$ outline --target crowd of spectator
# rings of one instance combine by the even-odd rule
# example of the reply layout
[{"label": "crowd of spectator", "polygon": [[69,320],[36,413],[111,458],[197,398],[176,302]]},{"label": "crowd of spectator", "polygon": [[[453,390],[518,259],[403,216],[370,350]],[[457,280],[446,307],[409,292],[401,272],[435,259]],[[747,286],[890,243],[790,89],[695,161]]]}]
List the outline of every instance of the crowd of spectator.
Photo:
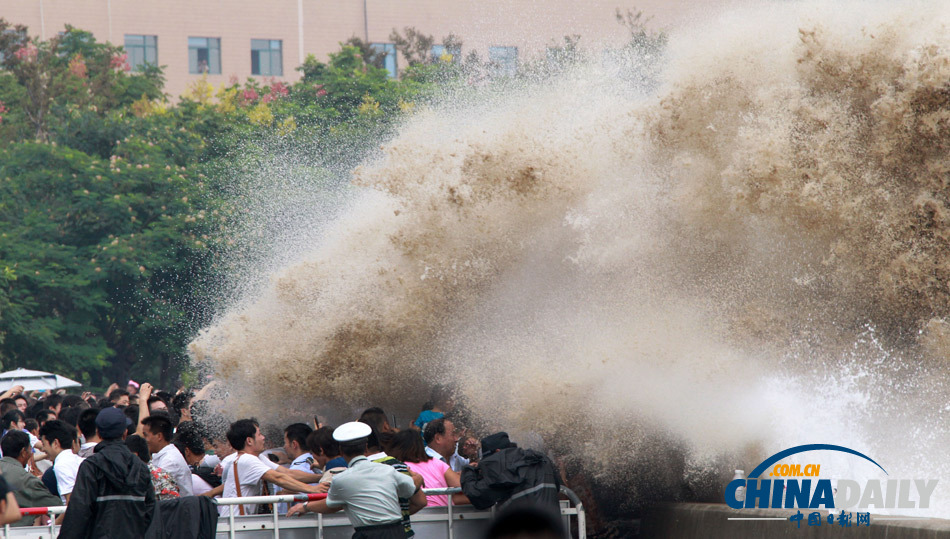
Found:
[{"label": "crowd of spectator", "polygon": [[[415,421],[402,431],[394,427],[381,407],[367,408],[356,421],[335,429],[314,419],[312,423],[296,422],[274,430],[251,418],[228,421],[221,414],[209,412],[208,387],[198,391],[157,392],[150,384],[130,382],[123,388],[112,386],[104,396],[27,392],[16,386],[0,396],[0,473],[0,516],[15,526],[47,525],[48,516],[20,517],[18,508],[66,505],[61,537],[84,537],[99,526],[115,526],[116,515],[133,515],[137,523],[123,532],[140,536],[157,513],[153,507],[162,501],[190,498],[238,498],[280,493],[329,493],[324,505],[290,504],[219,504],[214,510],[221,516],[278,512],[297,516],[309,510],[327,512],[344,509],[355,526],[385,518],[386,512],[376,507],[364,515],[359,501],[344,502],[355,491],[370,491],[378,500],[387,497],[359,478],[367,474],[397,474],[392,497],[399,525],[389,521],[387,534],[396,529],[397,536],[412,537],[411,515],[425,506],[446,506],[448,495],[424,497],[418,488],[462,487],[463,492],[452,495],[454,505],[473,503],[479,508],[521,497],[556,508],[560,476],[545,455],[516,447],[503,432],[485,438],[485,447],[452,418],[453,401],[449,390],[440,387]],[[510,468],[535,466],[530,484],[517,485],[516,477],[525,477],[525,471]]]}]

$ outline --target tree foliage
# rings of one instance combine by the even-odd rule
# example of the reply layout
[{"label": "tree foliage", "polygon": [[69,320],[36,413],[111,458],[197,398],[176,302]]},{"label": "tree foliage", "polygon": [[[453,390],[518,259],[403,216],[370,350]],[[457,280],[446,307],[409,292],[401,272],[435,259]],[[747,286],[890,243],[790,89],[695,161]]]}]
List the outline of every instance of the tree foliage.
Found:
[{"label": "tree foliage", "polygon": [[[368,157],[404,118],[436,94],[451,95],[460,88],[493,84],[493,70],[471,50],[463,60],[461,39],[453,34],[443,38],[444,54],[433,57],[434,38],[415,29],[394,30],[391,38],[407,64],[395,80],[383,67],[384,56],[364,41],[353,37],[323,63],[310,55],[298,69],[303,77],[294,84],[259,78],[214,87],[202,77],[173,105],[163,93],[163,72],[158,66],[131,73],[122,48],[97,42],[90,33],[72,27],[46,42],[30,37],[27,28],[0,21],[0,368],[29,367],[53,370],[100,387],[136,374],[167,383],[177,375],[187,341],[209,320],[218,281],[219,247],[233,242],[225,232],[240,208],[227,192],[236,170],[254,171],[271,156],[283,153],[310,156],[295,172],[301,181],[324,182]],[[635,58],[631,72],[651,74],[666,37],[647,30],[641,13],[616,14],[632,34],[624,55]],[[500,84],[555,75],[566,66],[584,59],[578,36],[568,36],[537,63],[524,62],[515,77],[500,77]]]}]

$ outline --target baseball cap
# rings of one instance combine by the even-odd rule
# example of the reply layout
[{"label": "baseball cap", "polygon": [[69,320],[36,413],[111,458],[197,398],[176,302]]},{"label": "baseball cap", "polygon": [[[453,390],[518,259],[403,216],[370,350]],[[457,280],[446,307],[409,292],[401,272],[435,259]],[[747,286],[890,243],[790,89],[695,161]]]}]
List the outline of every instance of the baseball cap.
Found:
[{"label": "baseball cap", "polygon": [[101,437],[107,439],[121,438],[122,435],[131,424],[131,420],[126,416],[122,410],[114,407],[109,407],[100,411],[96,418],[95,423]]}]

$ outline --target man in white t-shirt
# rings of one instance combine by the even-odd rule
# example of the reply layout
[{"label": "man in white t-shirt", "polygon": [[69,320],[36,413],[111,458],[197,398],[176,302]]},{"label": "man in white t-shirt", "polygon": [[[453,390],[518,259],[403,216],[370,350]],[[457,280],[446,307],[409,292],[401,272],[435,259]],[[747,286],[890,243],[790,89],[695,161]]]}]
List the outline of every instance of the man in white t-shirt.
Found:
[{"label": "man in white t-shirt", "polygon": [[[265,440],[256,421],[252,419],[242,419],[232,424],[227,434],[228,441],[236,452],[222,460],[223,498],[257,496],[262,495],[266,483],[273,483],[290,492],[315,493],[325,491],[318,485],[308,485],[293,479],[287,471],[274,463],[268,464],[258,456],[264,450]],[[258,504],[246,504],[235,506],[220,506],[221,516],[228,516],[232,510],[242,514],[256,514]]]},{"label": "man in white t-shirt", "polygon": [[193,489],[191,471],[181,452],[171,441],[173,429],[170,419],[165,414],[155,414],[147,417],[142,421],[144,437],[152,454],[152,464],[168,473],[176,481],[181,497],[193,495]]},{"label": "man in white t-shirt", "polygon": [[72,451],[73,445],[77,438],[77,433],[75,429],[61,420],[53,420],[45,422],[39,431],[44,451],[52,462],[58,490],[64,504],[68,504],[75,482],[79,467],[83,460]]}]

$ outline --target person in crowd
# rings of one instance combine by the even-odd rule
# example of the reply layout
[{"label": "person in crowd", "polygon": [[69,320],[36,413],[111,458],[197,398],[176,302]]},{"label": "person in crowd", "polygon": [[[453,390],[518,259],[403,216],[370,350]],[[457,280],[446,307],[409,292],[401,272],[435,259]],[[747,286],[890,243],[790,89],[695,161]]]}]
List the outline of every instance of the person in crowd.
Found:
[{"label": "person in crowd", "polygon": [[[378,433],[371,425],[371,432],[367,439],[367,459],[373,462],[391,466],[397,471],[412,478],[412,473],[405,463],[387,454],[384,448],[389,446],[395,434],[391,432]],[[413,505],[409,498],[399,497],[399,501],[406,538],[413,538],[415,533],[411,526],[410,515],[416,513],[425,506]],[[418,438],[415,432],[413,433]]]},{"label": "person in crowd", "polygon": [[378,407],[372,407],[365,410],[360,416],[359,421],[368,424],[381,434],[386,433],[394,433],[396,429],[392,428],[384,411]]},{"label": "person in crowd", "polygon": [[175,414],[179,417],[179,421],[191,421],[193,420],[190,409],[194,395],[191,391],[182,391],[174,396],[172,400],[172,405]]},{"label": "person in crowd", "polygon": [[129,406],[129,392],[125,390],[121,389],[116,389],[109,393],[108,398],[112,406],[123,408]]},{"label": "person in crowd", "polygon": [[7,414],[11,411],[18,411],[17,405],[15,400],[11,398],[8,398],[0,400],[0,417]]},{"label": "person in crowd", "polygon": [[[232,424],[227,434],[227,439],[236,452],[224,459],[222,463],[223,497],[243,497],[263,495],[266,491],[266,483],[273,483],[290,492],[315,493],[324,491],[322,486],[305,484],[293,478],[287,469],[283,469],[274,463],[268,464],[259,457],[265,446],[265,438],[261,431],[258,423],[252,419],[241,419]],[[230,506],[221,506],[222,516],[230,515],[232,510],[236,510],[241,514],[256,514],[257,504],[240,504],[234,509]]]},{"label": "person in crowd", "polygon": [[29,400],[25,395],[21,394],[15,397],[14,399],[17,408],[21,413],[25,414],[29,406]]},{"label": "person in crowd", "polygon": [[[4,455],[0,460],[0,473],[6,480],[21,508],[57,506],[61,504],[60,498],[49,491],[40,479],[26,470],[26,466],[31,461],[33,454],[29,436],[25,432],[10,431],[0,439],[0,451]],[[13,525],[16,526],[28,526],[33,524],[36,517],[30,516],[25,516]]]},{"label": "person in crowd", "polygon": [[46,422],[40,429],[40,436],[43,446],[43,451],[53,463],[53,471],[55,479],[56,489],[63,503],[68,504],[75,485],[77,474],[83,459],[73,452],[73,446],[77,439],[77,435],[75,429],[62,421],[58,420],[52,420]]},{"label": "person in crowd", "polygon": [[58,418],[62,408],[63,396],[56,394],[51,394],[46,397],[44,403],[45,407],[52,412]]},{"label": "person in crowd", "polygon": [[24,422],[24,431],[28,433],[31,437],[35,437],[38,441],[39,424],[36,419],[31,418],[27,418]]},{"label": "person in crowd", "polygon": [[157,467],[167,472],[176,481],[181,496],[189,496],[193,495],[191,471],[184,457],[175,445],[171,443],[173,431],[170,419],[165,414],[155,414],[143,419],[144,436],[152,456],[152,463]]},{"label": "person in crowd", "polygon": [[[313,475],[312,466],[314,460],[306,445],[306,438],[313,430],[310,426],[303,423],[295,423],[286,427],[283,432],[283,452],[287,459],[286,464],[281,464],[292,471],[300,471]],[[279,503],[275,508],[279,513],[287,513],[287,503]],[[301,482],[316,483],[322,478],[322,474],[313,476],[313,481],[300,480]],[[274,494],[280,494],[280,487],[275,487]]]},{"label": "person in crowd", "polygon": [[[459,474],[451,469],[443,460],[431,457],[426,451],[426,447],[416,431],[410,429],[406,429],[395,434],[388,448],[387,454],[407,464],[410,470],[422,476],[427,488],[444,488],[451,487],[456,488],[461,486]],[[430,496],[427,503],[431,506],[444,506],[448,504],[447,496]],[[453,498],[453,503],[458,504],[470,503],[463,495],[457,493]]]},{"label": "person in crowd", "polygon": [[73,408],[63,407],[60,416],[59,414],[59,419],[73,427],[76,428],[78,427],[79,414],[83,411],[78,408]]},{"label": "person in crowd", "polygon": [[280,466],[281,470],[285,472],[298,481],[309,484],[321,482],[321,474],[316,474],[304,466],[290,467],[293,459],[286,453],[284,445],[276,445],[276,441],[285,439],[284,431],[273,425],[269,425],[261,428],[262,433],[265,437],[265,450],[258,455],[270,468],[275,463]]},{"label": "person in crowd", "polygon": [[138,429],[139,411],[140,409],[138,405],[133,404],[123,409],[123,411],[126,416],[130,421],[128,429],[129,429],[129,435],[135,434]]},{"label": "person in crowd", "polygon": [[314,461],[313,456],[307,448],[307,438],[313,430],[311,427],[303,423],[294,423],[284,429],[284,451],[291,460],[287,468],[305,471],[308,473],[313,473],[311,467]]},{"label": "person in crowd", "polygon": [[144,438],[138,435],[132,434],[127,436],[125,443],[129,450],[147,465],[150,474],[154,492],[158,500],[176,499],[180,497],[180,490],[176,481],[164,470],[154,465],[151,459],[151,454],[148,448],[148,445]]},{"label": "person in crowd", "polygon": [[320,439],[321,435],[318,429],[311,432],[308,436],[306,442],[308,450],[313,457],[314,461],[311,466],[312,470],[317,473],[323,473],[328,459],[320,444]]},{"label": "person in crowd", "polygon": [[76,478],[73,494],[67,507],[59,537],[63,539],[94,537],[143,537],[155,514],[156,498],[147,466],[131,452],[124,442],[128,431],[128,419],[120,409],[108,408],[101,411],[96,418],[98,434],[101,440],[92,456],[83,463]]},{"label": "person in crowd", "polygon": [[20,520],[20,508],[14,494],[4,478],[0,475],[0,525],[12,524]]},{"label": "person in crowd", "polygon": [[205,455],[205,442],[196,425],[192,422],[184,422],[179,425],[174,437],[173,442],[183,456],[190,469],[194,495],[201,495],[213,489],[221,484],[220,477],[214,473],[214,468],[201,465]]},{"label": "person in crowd", "polygon": [[161,390],[154,390],[152,394],[162,399],[165,404],[167,412],[170,416],[174,415],[171,412],[172,408],[171,404],[174,397],[174,395],[167,391]]},{"label": "person in crowd", "polygon": [[150,413],[161,412],[167,413],[169,409],[167,403],[160,397],[156,396],[152,396],[147,399],[148,409]]},{"label": "person in crowd", "polygon": [[561,482],[559,472],[548,457],[537,451],[519,448],[516,444],[511,443],[507,433],[501,432],[483,438],[481,442],[482,456],[477,467],[467,466],[463,469],[461,476],[461,485],[464,493],[477,509],[486,509],[499,502],[506,502],[510,505],[528,504],[554,512],[559,510],[558,499]]},{"label": "person in crowd", "polygon": [[77,395],[63,395],[62,406],[64,408],[77,407],[83,409],[89,407],[82,397]]},{"label": "person in crowd", "polygon": [[47,409],[42,409],[35,416],[36,420],[41,428],[48,420],[53,420],[57,419],[57,415],[54,411]]},{"label": "person in crowd", "polygon": [[469,460],[458,454],[457,449],[459,438],[459,434],[453,422],[445,418],[438,418],[429,422],[423,432],[423,436],[426,446],[425,452],[432,457],[443,461],[454,471],[458,472],[465,466],[469,464]]},{"label": "person in crowd", "polygon": [[415,427],[424,432],[427,424],[436,419],[442,418],[453,410],[454,406],[454,398],[453,393],[449,387],[444,385],[439,385],[432,389],[430,401],[425,404],[422,411],[413,423]]},{"label": "person in crowd", "polygon": [[25,415],[16,408],[13,408],[5,413],[0,420],[0,427],[3,433],[12,430],[22,430],[25,426]]},{"label": "person in crowd", "polygon": [[235,452],[235,450],[228,441],[226,435],[226,430],[211,439],[213,455],[205,458],[204,463],[211,466],[218,467],[223,463],[224,459]]},{"label": "person in crowd", "polygon": [[340,445],[333,437],[334,428],[327,426],[323,426],[316,430],[312,433],[314,443],[310,444],[311,453],[317,455],[316,450],[319,449],[319,454],[318,461],[323,460],[323,466],[322,470],[326,473],[337,469],[346,467],[346,460],[340,455]]},{"label": "person in crowd", "polygon": [[326,499],[297,505],[291,508],[287,515],[301,515],[307,512],[330,513],[344,510],[355,529],[353,539],[402,539],[406,537],[398,497],[410,498],[417,505],[426,505],[425,494],[421,489],[422,477],[417,475],[407,476],[397,471],[391,466],[372,462],[367,459],[367,442],[372,430],[366,423],[350,422],[342,425],[334,430],[334,439],[340,443],[341,454],[348,462],[347,470],[337,475],[332,482]]},{"label": "person in crowd", "polygon": [[80,445],[79,456],[83,458],[87,458],[92,455],[96,445],[101,441],[98,436],[95,420],[99,412],[98,409],[91,408],[83,410],[80,414],[77,426],[85,441]]},{"label": "person in crowd", "polygon": [[126,390],[130,396],[136,396],[141,385],[133,380],[129,380],[127,384]]}]

